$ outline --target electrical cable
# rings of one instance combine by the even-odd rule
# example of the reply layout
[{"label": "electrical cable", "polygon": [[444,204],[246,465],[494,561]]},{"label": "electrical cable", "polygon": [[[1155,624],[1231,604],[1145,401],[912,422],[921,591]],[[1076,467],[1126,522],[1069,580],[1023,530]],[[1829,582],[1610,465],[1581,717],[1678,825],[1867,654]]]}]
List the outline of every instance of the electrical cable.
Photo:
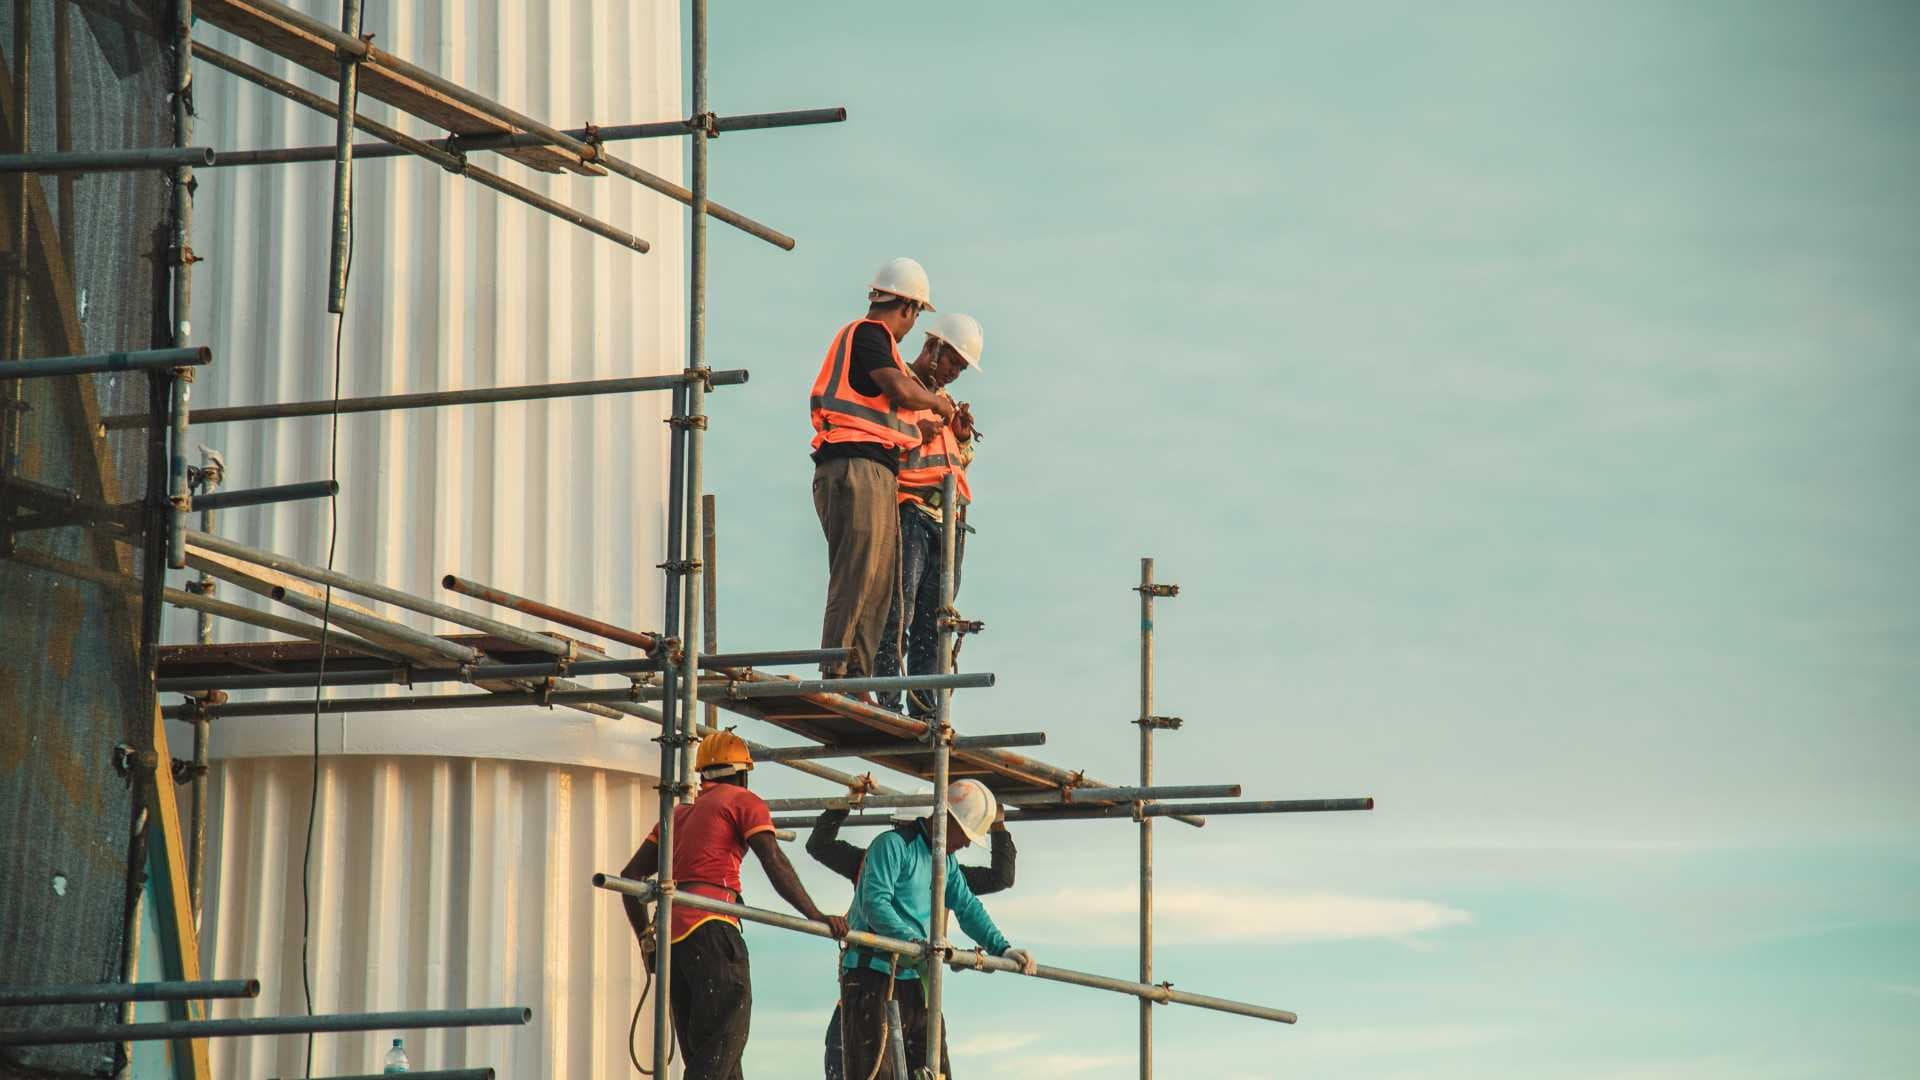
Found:
[{"label": "electrical cable", "polygon": [[[656,973],[649,972],[630,1024],[628,1046],[630,1060],[636,1070],[647,1076],[654,1076],[653,1071],[640,1063],[636,1045],[637,1037],[637,1025],[646,1003],[648,996],[657,980]],[[670,1024],[668,1033],[669,1045],[667,1060],[669,1064],[673,1062],[677,1045],[677,1037]]]},{"label": "electrical cable", "polygon": [[[324,689],[333,586],[327,583],[324,590],[312,722],[311,778],[301,877],[303,919],[301,945],[302,986],[307,1016],[314,1015],[310,960],[311,902],[311,864],[321,770],[320,721]],[[329,443],[329,477],[334,491],[328,498],[328,542],[326,568],[330,573],[334,570],[338,535],[337,493],[338,489],[339,405],[341,400],[342,350],[346,314],[344,302],[335,327]],[[348,242],[342,281],[350,281],[354,249],[353,208],[350,204],[346,225]],[[304,1076],[312,1080],[314,1034],[309,1032],[306,1041]]]}]

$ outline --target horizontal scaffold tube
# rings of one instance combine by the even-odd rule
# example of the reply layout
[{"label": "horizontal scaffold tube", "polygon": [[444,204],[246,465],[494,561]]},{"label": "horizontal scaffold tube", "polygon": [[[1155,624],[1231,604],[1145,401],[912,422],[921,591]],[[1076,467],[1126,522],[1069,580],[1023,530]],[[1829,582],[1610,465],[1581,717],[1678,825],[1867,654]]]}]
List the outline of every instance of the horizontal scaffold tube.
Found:
[{"label": "horizontal scaffold tube", "polygon": [[704,697],[711,686],[724,696],[738,699],[789,696],[816,693],[896,692],[925,689],[987,688],[994,685],[993,673],[976,672],[938,675],[883,676],[809,680],[782,680],[759,682],[743,682],[730,680],[719,682],[701,681],[701,691]]},{"label": "horizontal scaffold tube", "polygon": [[[490,1067],[465,1069],[416,1071],[410,1071],[406,1073],[408,1080],[496,1080],[496,1071]],[[334,1076],[316,1077],[311,1080],[384,1080],[385,1074],[352,1074]]]},{"label": "horizontal scaffold tube", "polygon": [[0,155],[0,174],[19,173],[71,174],[203,166],[214,165],[215,153],[211,147],[192,146],[188,147],[157,147],[102,151],[71,151]]},{"label": "horizontal scaffold tube", "polygon": [[178,981],[0,987],[0,1006],[33,1006],[119,1002],[172,1001],[248,998],[257,997],[261,986],[257,979]]},{"label": "horizontal scaffold tube", "polygon": [[[1129,995],[1162,1004],[1180,1004],[1284,1023],[1297,1023],[1297,1015],[1289,1011],[1176,990],[1169,986],[1146,984],[1041,964],[1033,977]],[[828,925],[777,912],[719,901],[688,892],[675,891],[674,903],[814,936],[832,938]],[[1020,964],[975,950],[953,949],[947,962],[952,969],[1022,974]],[[848,944],[916,959],[925,956],[925,945],[852,930],[845,939]],[[657,890],[653,883],[629,880],[606,874],[594,874],[594,886],[647,901],[655,898]]]},{"label": "horizontal scaffold tube", "polygon": [[[566,642],[383,585],[306,564],[273,552],[254,548],[204,532],[186,530],[186,540],[191,545],[323,585],[328,585],[501,638],[530,649],[558,656],[570,655],[570,647]],[[302,606],[297,601],[287,601],[297,607]],[[463,663],[475,658],[469,654]]]},{"label": "horizontal scaffold tube", "polygon": [[[205,690],[262,690],[327,686],[406,685],[447,682],[473,682],[567,676],[628,675],[660,670],[660,660],[649,656],[641,658],[510,664],[481,664],[466,670],[422,669],[404,665],[374,670],[331,670],[322,675],[306,672],[282,672],[172,676],[156,679],[156,689],[165,693]],[[844,656],[845,650],[785,650],[718,654],[702,660],[728,666],[772,666],[784,664],[812,664]]]},{"label": "horizontal scaffold tube", "polygon": [[89,374],[118,371],[164,371],[184,367],[209,364],[212,359],[211,349],[204,347],[194,347],[123,352],[90,355],[31,358],[0,364],[0,380]]},{"label": "horizontal scaffold tube", "polygon": [[399,623],[355,612],[338,605],[328,605],[322,600],[276,586],[271,591],[271,598],[324,622],[340,624],[358,633],[389,638],[412,647],[430,652],[457,663],[472,663],[482,655],[477,650],[438,637]]},{"label": "horizontal scaffold tube", "polygon": [[[626,703],[659,700],[661,687],[632,686],[624,688],[594,689],[575,686],[561,689],[472,694],[432,694],[408,696],[323,698],[316,704],[321,712],[334,714],[532,706]],[[355,630],[391,635],[417,647],[445,650],[440,654],[461,663],[470,663],[478,654],[467,648],[402,626],[335,608],[331,618]],[[210,716],[229,718],[295,715],[314,712],[316,701],[309,699],[298,701],[248,702],[207,707]],[[322,602],[277,588],[274,597],[317,616]],[[954,676],[901,676],[913,689],[928,685],[946,686]],[[729,683],[723,682],[703,683],[699,691],[702,699],[724,700]],[[454,673],[454,678],[434,681],[483,682],[480,667],[471,674]],[[491,679],[526,677],[510,674],[491,675]],[[305,685],[311,685],[316,677],[309,677]]]},{"label": "horizontal scaffold tube", "polygon": [[103,1042],[124,1042],[318,1033],[409,1030],[523,1025],[531,1021],[532,1009],[524,1007],[478,1009],[426,1010],[310,1016],[279,1016],[93,1025],[43,1026],[26,1029],[0,1029],[0,1046],[58,1045]]},{"label": "horizontal scaffold tube", "polygon": [[[1337,799],[1233,801],[1198,803],[1147,803],[1136,808],[1132,805],[1096,806],[1061,806],[1027,810],[1009,809],[1005,815],[1008,821],[1058,821],[1109,818],[1132,820],[1138,817],[1177,817],[1183,815],[1229,815],[1369,811],[1375,807],[1373,797]],[[890,815],[878,814],[851,815],[839,824],[843,826],[882,826],[894,823]],[[786,816],[773,819],[777,827],[803,828],[812,825],[812,819],[804,816]],[[1007,800],[1037,805],[1038,800],[1011,793]]]},{"label": "horizontal scaffold tube", "polygon": [[198,511],[227,509],[310,499],[329,498],[338,494],[339,486],[337,481],[327,480],[243,489],[225,490],[194,497],[191,509]]},{"label": "horizontal scaffold tube", "polygon": [[[683,384],[689,377],[683,374],[564,382],[517,386],[436,391],[340,399],[337,410],[342,415],[466,405],[503,403],[662,390]],[[196,427],[228,422],[331,416],[337,408],[333,400],[308,401],[196,409],[191,416]],[[748,381],[749,372],[743,368],[711,371],[710,378],[714,386],[742,385]],[[151,421],[146,413],[117,415],[103,419],[104,426],[110,429],[146,426]]]},{"label": "horizontal scaffold tube", "polygon": [[[905,756],[930,752],[924,744],[901,742],[882,743],[863,741],[855,743],[831,745],[768,748],[754,751],[754,761],[786,762],[841,757]],[[959,736],[952,739],[951,746],[954,750],[994,747],[1045,745],[1045,732],[1022,732],[997,735]],[[723,657],[703,658],[703,662],[718,661]]]},{"label": "horizontal scaffold tube", "polygon": [[[1240,784],[1113,788],[1083,787],[1048,793],[1008,793],[1003,797],[1009,808],[1025,805],[1051,805],[1070,806],[1077,802],[1130,802],[1161,799],[1237,798],[1241,791]],[[766,800],[770,811],[818,811],[845,804],[844,796],[828,798],[812,797]],[[863,806],[885,808],[932,806],[934,800],[931,792],[896,796],[870,796],[861,800]],[[1192,810],[1192,804],[1180,806],[1181,811]]]}]

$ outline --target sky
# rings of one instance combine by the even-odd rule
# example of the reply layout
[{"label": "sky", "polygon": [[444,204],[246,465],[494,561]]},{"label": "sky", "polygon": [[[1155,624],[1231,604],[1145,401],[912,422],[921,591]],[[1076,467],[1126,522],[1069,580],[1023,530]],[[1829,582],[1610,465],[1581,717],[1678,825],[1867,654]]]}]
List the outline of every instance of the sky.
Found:
[{"label": "sky", "polygon": [[[845,125],[723,136],[711,149],[715,197],[800,239],[792,254],[713,225],[710,362],[753,369],[752,383],[716,394],[706,482],[719,499],[720,640],[728,649],[809,645],[824,592],[824,546],[810,504],[804,395],[832,332],[859,313],[867,274],[896,254],[924,262],[940,309],[975,314],[986,328],[985,366],[956,385],[984,430],[961,609],[989,625],[962,657],[998,685],[955,695],[962,733],[1047,729],[1046,760],[1122,783],[1137,778],[1137,559],[1150,555],[1182,594],[1158,607],[1158,711],[1186,719],[1157,745],[1162,783],[1242,783],[1249,798],[1374,795],[1372,814],[1216,818],[1204,829],[1160,825],[1157,973],[1181,987],[1298,1011],[1291,1027],[1172,1007],[1155,1012],[1160,1076],[1663,1078],[1901,1076],[1920,1067],[1920,483],[1919,8],[1905,3],[1623,4],[1239,4],[713,5],[711,96],[721,114],[845,104]],[[1007,936],[1053,964],[1131,974],[1136,828],[1097,822],[1019,827],[1019,888],[988,901]],[[960,975],[948,994],[956,1072],[984,1078],[1133,1075],[1132,999],[1003,977]],[[753,927],[756,1010],[749,1075],[805,1075],[833,1002],[832,954],[820,943]],[[754,777],[763,794],[822,794],[818,784],[768,767]],[[793,848],[816,898],[840,905],[850,890]],[[748,871],[748,902],[780,906],[760,874]]]}]

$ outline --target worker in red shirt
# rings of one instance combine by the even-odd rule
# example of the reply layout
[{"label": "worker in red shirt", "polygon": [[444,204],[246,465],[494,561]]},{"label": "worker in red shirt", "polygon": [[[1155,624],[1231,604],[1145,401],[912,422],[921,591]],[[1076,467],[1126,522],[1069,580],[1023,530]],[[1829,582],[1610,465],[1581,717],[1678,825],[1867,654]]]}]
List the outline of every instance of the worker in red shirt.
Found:
[{"label": "worker in red shirt", "polygon": [[[816,907],[776,840],[769,807],[746,786],[753,761],[744,740],[727,730],[705,738],[699,746],[695,764],[703,782],[693,803],[675,807],[673,877],[678,891],[741,904],[740,866],[747,849],[753,849],[776,892],[807,920],[827,923],[837,938],[847,935],[846,918],[823,913]],[[738,1080],[749,1035],[752,998],[749,959],[737,918],[676,904],[672,909],[670,995],[675,1033],[681,1048],[685,1080]],[[655,969],[649,908],[635,897],[622,898],[649,973]],[[624,877],[638,881],[657,873],[659,857],[656,826],[623,870]]]}]

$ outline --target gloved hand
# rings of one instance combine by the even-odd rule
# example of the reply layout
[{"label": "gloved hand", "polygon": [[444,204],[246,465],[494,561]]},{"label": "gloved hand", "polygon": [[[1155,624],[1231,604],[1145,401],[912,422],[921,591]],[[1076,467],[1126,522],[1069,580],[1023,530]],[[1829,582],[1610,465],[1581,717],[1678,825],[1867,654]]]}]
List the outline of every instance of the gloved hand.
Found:
[{"label": "gloved hand", "polygon": [[1019,964],[1023,974],[1031,976],[1037,973],[1037,962],[1030,951],[1019,948],[1009,948],[1002,954],[1003,958]]},{"label": "gloved hand", "polygon": [[651,933],[641,939],[640,949],[645,969],[650,976],[655,973],[656,967],[657,938]]}]

